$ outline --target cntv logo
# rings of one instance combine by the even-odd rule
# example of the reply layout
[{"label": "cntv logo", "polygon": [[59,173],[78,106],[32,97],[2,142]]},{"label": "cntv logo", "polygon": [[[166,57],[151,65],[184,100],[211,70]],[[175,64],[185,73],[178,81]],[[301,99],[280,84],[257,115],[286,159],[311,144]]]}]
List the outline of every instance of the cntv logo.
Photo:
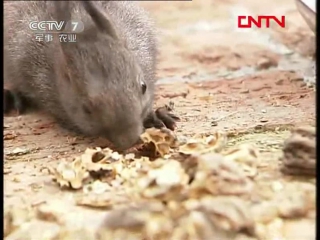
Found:
[{"label": "cntv logo", "polygon": [[[260,15],[262,16],[258,16],[255,18],[252,16],[238,16],[238,28],[252,28],[252,24],[253,24],[258,28],[267,27],[265,28],[270,28],[270,24],[271,20],[277,23],[281,28],[285,28],[286,23],[285,20],[285,16],[281,16],[281,18],[277,18],[276,16],[271,15],[265,16],[267,15]],[[263,24],[264,22],[264,26]]]}]

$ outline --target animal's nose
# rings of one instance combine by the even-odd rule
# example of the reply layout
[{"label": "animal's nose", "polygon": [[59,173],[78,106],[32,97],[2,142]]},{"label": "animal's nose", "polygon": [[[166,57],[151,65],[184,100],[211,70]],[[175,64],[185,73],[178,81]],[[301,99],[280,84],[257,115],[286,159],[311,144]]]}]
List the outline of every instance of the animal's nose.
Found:
[{"label": "animal's nose", "polygon": [[140,135],[142,134],[143,130],[142,124],[140,125],[136,125],[129,128],[124,128],[119,131],[111,132],[113,133],[109,135],[109,139],[114,145],[117,149],[118,150],[125,150],[133,146],[138,143],[140,139]]}]

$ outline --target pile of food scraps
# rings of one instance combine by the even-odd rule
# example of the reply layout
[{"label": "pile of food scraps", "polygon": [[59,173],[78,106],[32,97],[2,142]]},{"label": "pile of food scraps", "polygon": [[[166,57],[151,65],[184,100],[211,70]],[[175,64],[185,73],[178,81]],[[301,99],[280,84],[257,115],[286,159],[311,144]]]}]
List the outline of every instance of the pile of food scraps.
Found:
[{"label": "pile of food scraps", "polygon": [[[313,218],[315,213],[315,184],[306,182],[293,181],[285,184],[278,180],[267,186],[258,181],[261,157],[260,150],[250,145],[241,145],[233,148],[227,147],[227,135],[219,131],[211,136],[198,136],[188,139],[178,139],[174,133],[167,129],[157,129],[151,128],[141,135],[144,149],[149,149],[149,156],[143,156],[133,153],[121,154],[108,148],[87,149],[82,155],[72,159],[63,159],[50,172],[58,187],[65,190],[78,192],[74,196],[74,204],[86,208],[93,208],[100,212],[105,212],[105,216],[95,231],[89,231],[84,225],[72,229],[67,222],[68,208],[63,202],[49,201],[34,207],[5,208],[4,231],[6,239],[140,239],[174,240],[217,239],[221,240],[268,239],[285,239],[284,222],[291,221],[290,231],[294,231],[296,224],[306,224],[300,219]],[[284,144],[283,155],[279,162],[279,174],[298,174],[298,172],[313,178],[315,174],[315,128],[298,128]],[[74,225],[77,219],[73,219]]]}]

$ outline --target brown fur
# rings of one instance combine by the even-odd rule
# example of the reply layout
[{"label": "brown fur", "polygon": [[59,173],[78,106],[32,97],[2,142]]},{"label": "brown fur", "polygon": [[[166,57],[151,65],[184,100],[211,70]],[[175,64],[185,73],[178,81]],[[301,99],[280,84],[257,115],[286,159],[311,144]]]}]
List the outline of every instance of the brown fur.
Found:
[{"label": "brown fur", "polygon": [[[20,1],[16,2],[5,2],[4,6],[5,22],[5,33],[8,37],[8,41],[5,46],[6,56],[6,74],[5,81],[10,90],[20,93],[32,103],[51,114],[63,125],[87,135],[106,137],[119,148],[128,148],[136,142],[143,130],[143,121],[152,110],[155,72],[156,44],[153,27],[146,13],[133,2],[105,1],[89,3],[96,9],[103,9],[104,18],[99,19],[95,13],[88,14],[86,5],[76,1],[71,1],[69,7],[64,7],[62,11],[54,11],[64,2],[28,1]],[[35,42],[35,33],[29,29],[29,22],[35,20],[70,20],[57,18],[69,17],[73,20],[81,20],[84,24],[84,32],[77,34],[77,43],[41,42]],[[141,81],[147,85],[147,90],[143,95]],[[102,27],[98,24],[100,19],[103,23]]]}]

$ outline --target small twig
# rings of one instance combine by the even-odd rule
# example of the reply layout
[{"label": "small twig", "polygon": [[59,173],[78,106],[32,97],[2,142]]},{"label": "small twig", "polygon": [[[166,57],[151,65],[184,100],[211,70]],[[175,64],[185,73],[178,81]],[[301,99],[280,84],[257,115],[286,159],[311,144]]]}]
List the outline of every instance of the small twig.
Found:
[{"label": "small twig", "polygon": [[222,120],[235,114],[239,112],[240,111],[234,111],[236,112],[232,112],[228,114],[226,114],[226,115],[216,119],[213,119],[214,122],[218,122]]}]

